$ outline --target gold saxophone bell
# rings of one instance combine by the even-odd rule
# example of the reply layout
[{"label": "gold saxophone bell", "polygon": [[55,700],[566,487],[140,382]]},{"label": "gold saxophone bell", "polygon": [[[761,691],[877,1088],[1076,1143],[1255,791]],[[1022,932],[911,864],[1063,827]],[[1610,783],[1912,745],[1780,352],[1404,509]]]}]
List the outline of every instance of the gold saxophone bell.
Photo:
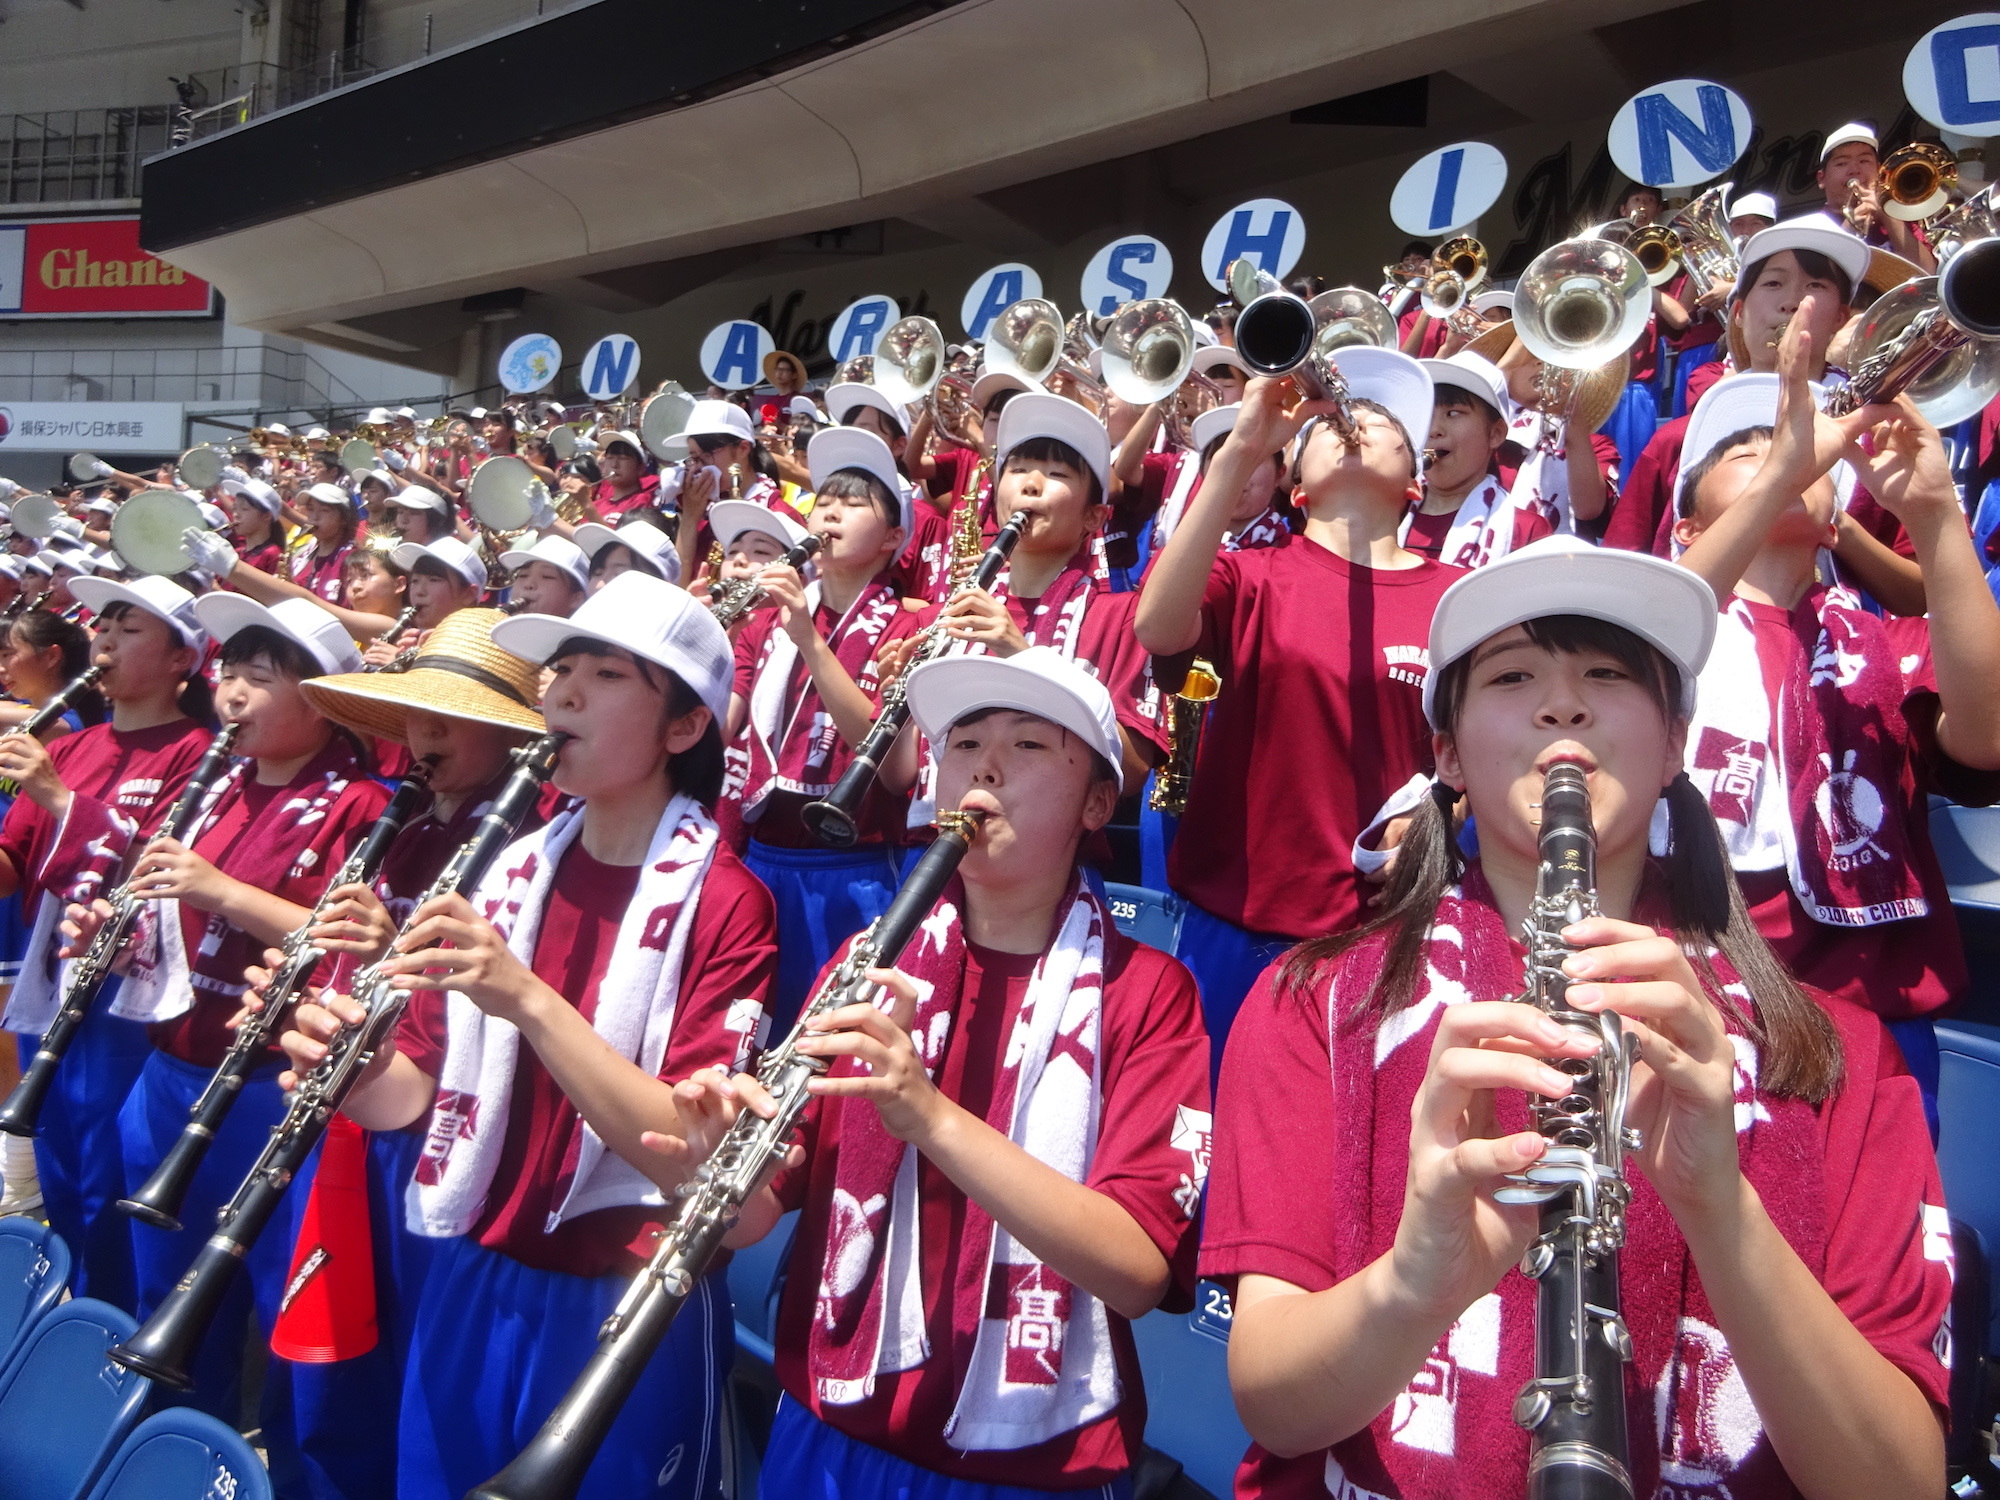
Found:
[{"label": "gold saxophone bell", "polygon": [[1179,690],[1167,696],[1166,706],[1169,753],[1166,763],[1156,772],[1148,804],[1153,810],[1176,816],[1185,813],[1198,753],[1199,740],[1209,703],[1219,695],[1222,680],[1211,662],[1195,657]]}]

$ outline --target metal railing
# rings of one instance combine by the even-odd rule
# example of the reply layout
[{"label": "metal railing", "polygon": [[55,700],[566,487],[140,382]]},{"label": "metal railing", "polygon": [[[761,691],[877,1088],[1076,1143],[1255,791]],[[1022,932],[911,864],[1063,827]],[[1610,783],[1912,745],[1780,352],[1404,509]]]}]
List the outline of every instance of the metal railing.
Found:
[{"label": "metal railing", "polygon": [[161,105],[55,111],[33,114],[0,115],[0,203],[63,203],[139,197],[140,161],[169,147],[172,107]]},{"label": "metal railing", "polygon": [[152,401],[190,403],[225,401],[270,407],[317,408],[368,403],[311,355],[256,345],[138,349],[0,349],[0,401]]}]

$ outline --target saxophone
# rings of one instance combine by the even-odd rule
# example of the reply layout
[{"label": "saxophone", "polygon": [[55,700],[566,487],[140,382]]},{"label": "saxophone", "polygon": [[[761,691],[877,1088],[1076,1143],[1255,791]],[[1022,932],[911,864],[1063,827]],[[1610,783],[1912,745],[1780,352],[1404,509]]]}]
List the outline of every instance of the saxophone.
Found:
[{"label": "saxophone", "polygon": [[1221,681],[1214,667],[1203,658],[1194,659],[1179,690],[1166,698],[1166,724],[1170,747],[1167,762],[1157,770],[1148,805],[1156,811],[1180,817],[1185,811],[1207,707],[1219,694]]},{"label": "saxophone", "polygon": [[1599,912],[1594,876],[1596,843],[1585,773],[1577,764],[1557,763],[1547,771],[1541,803],[1537,892],[1523,931],[1529,954],[1526,1001],[1597,1046],[1593,1057],[1547,1059],[1550,1066],[1572,1077],[1572,1089],[1561,1100],[1533,1099],[1534,1126],[1549,1142],[1543,1157],[1495,1192],[1497,1202],[1540,1206],[1540,1228],[1519,1266],[1537,1285],[1536,1374],[1515,1399],[1514,1420],[1532,1435],[1526,1490],[1529,1500],[1631,1500],[1623,1370],[1633,1353],[1620,1308],[1618,1253],[1624,1241],[1630,1190],[1623,1173],[1623,1153],[1641,1146],[1639,1132],[1624,1125],[1637,1042],[1613,1012],[1587,1014],[1568,1008],[1562,963],[1573,951],[1560,935],[1567,926]]}]

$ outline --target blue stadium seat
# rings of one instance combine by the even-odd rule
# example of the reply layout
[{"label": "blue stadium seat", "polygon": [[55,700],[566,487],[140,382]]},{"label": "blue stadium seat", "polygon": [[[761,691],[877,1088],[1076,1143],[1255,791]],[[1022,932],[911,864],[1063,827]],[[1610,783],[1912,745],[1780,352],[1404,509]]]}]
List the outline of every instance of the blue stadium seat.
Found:
[{"label": "blue stadium seat", "polygon": [[1994,532],[2000,529],[2000,479],[1988,483],[1973,514],[1971,526],[1975,549],[1983,561],[1986,556],[1986,547]]},{"label": "blue stadium seat", "polygon": [[64,1242],[52,1229],[24,1214],[0,1218],[0,1369],[38,1321],[62,1300],[70,1270],[70,1255]]},{"label": "blue stadium seat", "polygon": [[[1952,1216],[1975,1230],[1989,1249],[2000,1246],[2000,1175],[1992,1167],[2000,1157],[2000,1027],[1955,1019],[1936,1023],[1940,1060],[1938,1160]],[[2000,1347],[2000,1321],[1988,1315],[1987,1347]]]},{"label": "blue stadium seat", "polygon": [[220,1420],[193,1408],[175,1407],[154,1414],[129,1435],[89,1494],[89,1500],[271,1500],[273,1490],[266,1471],[249,1443]]},{"label": "blue stadium seat", "polygon": [[1227,1295],[1219,1285],[1204,1281],[1197,1288],[1197,1309],[1189,1315],[1154,1311],[1132,1325],[1148,1406],[1146,1445],[1179,1462],[1186,1477],[1215,1497],[1231,1496],[1234,1474],[1251,1441],[1236,1414],[1227,1376],[1227,1331],[1231,1317]]},{"label": "blue stadium seat", "polygon": [[773,1363],[772,1341],[785,1270],[799,1215],[795,1212],[785,1216],[758,1244],[734,1252],[727,1273],[734,1308],[738,1349],[769,1365]]},{"label": "blue stadium seat", "polygon": [[1125,884],[1106,883],[1106,898],[1119,929],[1128,937],[1172,955],[1176,950],[1186,904],[1183,899],[1169,892]]},{"label": "blue stadium seat", "polygon": [[105,1359],[107,1349],[137,1332],[136,1320],[119,1309],[88,1297],[69,1301],[40,1319],[0,1374],[0,1493],[37,1500],[62,1500],[83,1494],[138,1419],[152,1382]]},{"label": "blue stadium seat", "polygon": [[1958,806],[1933,797],[1930,812],[1930,835],[1947,883],[1965,947],[1971,982],[1967,1000],[1955,1012],[1957,1018],[2000,1023],[2000,807],[1979,808]]}]

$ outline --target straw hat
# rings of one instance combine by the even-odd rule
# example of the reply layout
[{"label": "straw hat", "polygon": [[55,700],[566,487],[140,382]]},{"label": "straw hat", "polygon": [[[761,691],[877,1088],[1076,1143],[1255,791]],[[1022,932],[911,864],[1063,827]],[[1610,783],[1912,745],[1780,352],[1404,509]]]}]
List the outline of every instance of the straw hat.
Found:
[{"label": "straw hat", "polygon": [[[1587,431],[1595,433],[1614,411],[1629,380],[1630,355],[1622,354],[1614,360],[1584,374],[1579,384],[1575,406],[1575,419]],[[1512,320],[1499,323],[1467,344],[1464,351],[1476,354],[1497,366],[1517,340]]]},{"label": "straw hat", "polygon": [[535,705],[539,700],[539,668],[493,645],[492,628],[506,617],[501,610],[469,607],[452,612],[421,645],[411,667],[405,672],[348,673],[312,679],[301,685],[313,707],[329,719],[365,734],[407,743],[406,712],[411,706],[455,718],[537,735],[545,732],[545,722]]}]

